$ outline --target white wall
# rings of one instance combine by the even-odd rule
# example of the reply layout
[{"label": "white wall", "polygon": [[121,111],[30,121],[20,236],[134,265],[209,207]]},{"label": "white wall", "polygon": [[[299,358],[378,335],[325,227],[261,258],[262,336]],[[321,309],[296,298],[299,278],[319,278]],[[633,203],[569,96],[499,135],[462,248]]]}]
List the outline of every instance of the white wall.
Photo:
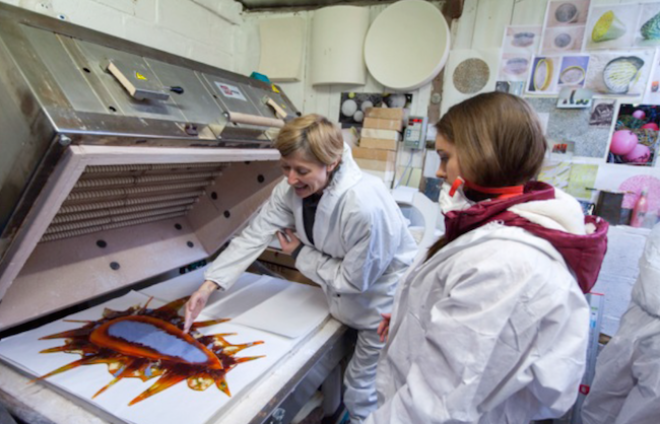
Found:
[{"label": "white wall", "polygon": [[[244,15],[244,23],[236,37],[236,55],[237,59],[236,68],[237,72],[247,74],[258,69],[260,51],[259,24],[260,20],[296,16],[303,18],[305,22],[305,51],[303,55],[303,78],[302,82],[280,83],[286,94],[303,113],[318,113],[326,116],[333,120],[337,120],[339,116],[340,98],[341,93],[350,91],[357,92],[384,93],[388,90],[368,75],[367,83],[363,86],[334,84],[330,85],[312,86],[310,82],[310,67],[307,61],[310,55],[311,22],[315,12],[311,11],[279,13],[275,12],[261,13],[251,13]],[[426,115],[432,87],[429,84],[413,92],[412,114]],[[382,5],[368,6],[372,22],[390,3]],[[440,9],[443,1],[432,1]],[[394,54],[392,60],[397,60]]]},{"label": "white wall", "polygon": [[229,70],[234,70],[236,61],[234,38],[242,23],[242,5],[234,0],[0,0],[0,1],[52,16],[164,51]]}]

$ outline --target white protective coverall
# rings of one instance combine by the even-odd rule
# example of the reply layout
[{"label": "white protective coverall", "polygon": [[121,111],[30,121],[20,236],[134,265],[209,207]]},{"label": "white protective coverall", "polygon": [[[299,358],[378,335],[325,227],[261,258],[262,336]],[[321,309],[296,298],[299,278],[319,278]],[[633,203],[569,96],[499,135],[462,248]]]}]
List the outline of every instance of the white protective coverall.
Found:
[{"label": "white protective coverall", "polygon": [[304,230],[302,201],[285,179],[276,186],[270,198],[242,233],[233,239],[229,246],[214,262],[205,273],[205,278],[227,289],[265,249],[277,231],[293,227],[304,246],[299,252],[295,265],[301,273],[320,285],[325,293],[332,316],[350,327],[359,330],[355,351],[346,371],[344,401],[353,422],[358,422],[376,409],[375,372],[378,358],[382,345],[376,332],[382,314],[391,312],[394,295],[399,281],[414,259],[418,249],[407,228],[401,211],[381,180],[361,172],[353,158],[349,147],[345,144],[341,164],[323,194],[317,208],[313,230],[314,246],[309,242]]},{"label": "white protective coverall", "polygon": [[622,318],[618,331],[598,356],[595,378],[584,403],[582,412],[583,424],[656,424],[660,422],[660,223],[654,227],[647,241],[643,255],[639,262],[640,274],[633,288],[630,306]]},{"label": "white protective coverall", "polygon": [[[507,227],[498,222],[492,222],[459,236],[424,263],[412,269],[399,287],[395,301],[388,342],[382,352],[377,371],[378,409],[364,421],[370,424],[452,423],[525,424],[531,420],[560,416],[574,404],[585,367],[589,320],[589,308],[584,296],[560,253],[547,241],[518,227]],[[585,234],[584,218],[575,200],[558,191],[558,199],[532,202],[509,209],[546,228],[555,227],[574,234]]]}]

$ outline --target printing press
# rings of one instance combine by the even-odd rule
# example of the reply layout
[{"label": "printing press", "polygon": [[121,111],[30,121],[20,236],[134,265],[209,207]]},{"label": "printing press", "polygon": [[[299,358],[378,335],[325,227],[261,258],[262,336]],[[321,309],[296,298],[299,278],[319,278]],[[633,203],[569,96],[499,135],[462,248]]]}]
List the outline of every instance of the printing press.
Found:
[{"label": "printing press", "polygon": [[[214,256],[248,221],[280,180],[279,154],[270,144],[285,121],[299,113],[279,87],[8,5],[0,3],[0,128],[2,135],[0,165],[0,337],[8,339],[84,309],[141,290],[185,280],[188,288],[202,283],[201,269],[178,277],[179,272]],[[206,423],[287,423],[325,380],[338,381],[340,362],[349,352],[345,326],[327,317],[230,404]],[[60,423],[127,422],[100,408],[95,408],[43,381],[31,382],[35,376],[11,364],[0,362],[0,400],[13,415],[27,422]],[[270,287],[262,277],[247,277],[233,299],[267,298],[250,284],[257,279],[263,288]],[[279,282],[282,293],[298,283]]]}]

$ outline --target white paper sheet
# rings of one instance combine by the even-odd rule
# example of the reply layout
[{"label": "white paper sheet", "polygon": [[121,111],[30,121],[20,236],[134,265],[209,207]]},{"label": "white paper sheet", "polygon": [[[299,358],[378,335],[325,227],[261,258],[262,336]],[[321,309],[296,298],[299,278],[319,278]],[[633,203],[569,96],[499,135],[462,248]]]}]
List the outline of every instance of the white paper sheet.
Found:
[{"label": "white paper sheet", "polygon": [[[289,284],[288,287],[284,290],[235,318],[232,322],[239,324],[266,331],[290,338],[298,338],[310,332],[324,322],[329,317],[329,310],[324,292],[320,288],[298,284]],[[265,284],[275,284],[277,280],[272,278]]]}]

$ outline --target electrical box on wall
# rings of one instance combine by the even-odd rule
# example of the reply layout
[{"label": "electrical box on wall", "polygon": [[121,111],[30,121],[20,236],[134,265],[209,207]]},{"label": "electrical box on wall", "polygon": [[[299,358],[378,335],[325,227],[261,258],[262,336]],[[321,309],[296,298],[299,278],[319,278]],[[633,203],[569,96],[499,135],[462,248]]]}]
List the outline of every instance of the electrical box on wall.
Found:
[{"label": "electrical box on wall", "polygon": [[411,149],[423,149],[425,146],[428,118],[419,116],[410,116],[407,121],[407,125],[405,130],[403,139],[405,147]]}]

